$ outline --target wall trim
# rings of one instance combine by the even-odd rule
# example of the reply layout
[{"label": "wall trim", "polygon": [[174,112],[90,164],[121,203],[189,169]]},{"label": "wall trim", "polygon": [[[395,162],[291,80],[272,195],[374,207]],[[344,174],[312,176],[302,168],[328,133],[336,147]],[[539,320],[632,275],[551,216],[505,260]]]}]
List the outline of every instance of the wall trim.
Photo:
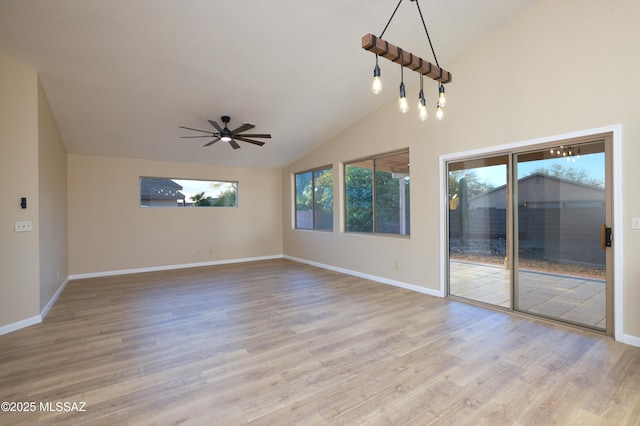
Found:
[{"label": "wall trim", "polygon": [[40,314],[35,316],[24,319],[4,326],[0,326],[0,336],[15,331],[37,324],[41,323],[57,300],[59,296],[68,282],[70,278],[66,278],[55,293],[47,304],[42,310]]},{"label": "wall trim", "polygon": [[346,274],[397,287],[437,297],[443,297],[443,294],[435,290],[416,285],[372,275],[330,265],[320,263],[300,258],[284,255],[283,258],[290,260],[329,270]]},{"label": "wall trim", "polygon": [[9,324],[0,327],[0,335],[7,334],[39,323],[42,322],[42,315],[38,315],[32,317]]},{"label": "wall trim", "polygon": [[69,281],[69,277],[67,277],[63,282],[47,304],[42,310],[40,316],[42,321],[46,317],[49,311],[55,303],[62,292]]},{"label": "wall trim", "polygon": [[624,334],[621,339],[619,339],[620,342],[634,346],[639,347],[640,347],[640,337]]},{"label": "wall trim", "polygon": [[613,262],[614,290],[614,339],[626,343],[636,346],[640,346],[640,338],[624,334],[624,281],[623,266],[624,262],[623,241],[623,234],[624,224],[623,220],[622,139],[622,123],[608,126],[539,138],[501,145],[455,153],[440,155],[439,163],[440,181],[440,277],[441,277],[440,290],[445,295],[447,271],[445,247],[447,247],[446,225],[447,211],[447,203],[445,199],[447,188],[446,162],[454,160],[476,156],[507,152],[527,147],[531,147],[555,141],[593,136],[608,133],[612,134],[613,193],[614,215],[613,219],[615,236],[613,240],[613,247],[616,254]]},{"label": "wall trim", "polygon": [[105,271],[101,272],[77,274],[73,274],[69,276],[69,280],[80,279],[104,277],[122,275],[151,272],[163,271],[207,266],[211,266],[227,264],[238,263],[266,260],[279,259],[283,258],[283,255],[275,255],[256,257],[211,261],[183,264],[178,264],[140,268],[120,270]]}]

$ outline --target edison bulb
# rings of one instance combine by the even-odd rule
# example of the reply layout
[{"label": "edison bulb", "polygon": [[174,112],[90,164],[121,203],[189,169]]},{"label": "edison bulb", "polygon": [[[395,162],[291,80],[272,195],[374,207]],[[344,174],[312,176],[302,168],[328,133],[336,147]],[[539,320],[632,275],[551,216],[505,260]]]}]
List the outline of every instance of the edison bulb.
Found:
[{"label": "edison bulb", "polygon": [[422,121],[426,121],[428,117],[428,114],[426,106],[421,105],[419,108],[419,119]]},{"label": "edison bulb", "polygon": [[381,78],[378,74],[378,76],[374,76],[371,89],[373,94],[377,94],[381,93],[382,89]]},{"label": "edison bulb", "polygon": [[441,105],[439,104],[438,103],[437,109],[436,116],[438,120],[442,120],[443,116],[443,110]]},{"label": "edison bulb", "polygon": [[446,105],[446,101],[445,90],[444,85],[440,84],[439,89],[439,97],[438,102],[441,107],[443,107]]},{"label": "edison bulb", "polygon": [[408,112],[409,108],[408,103],[406,96],[403,96],[399,98],[399,109],[401,113],[405,113]]},{"label": "edison bulb", "polygon": [[426,102],[424,98],[420,98],[418,105],[418,111],[419,119],[422,121],[426,121],[428,117],[428,114],[426,106]]},{"label": "edison bulb", "polygon": [[402,113],[406,113],[409,109],[408,102],[406,98],[406,94],[405,87],[403,82],[401,82],[400,87],[399,108],[400,112]]},{"label": "edison bulb", "polygon": [[380,68],[378,64],[377,55],[376,58],[376,64],[374,68],[373,77],[372,87],[372,91],[375,95],[380,93],[382,89],[381,78],[381,72]]}]

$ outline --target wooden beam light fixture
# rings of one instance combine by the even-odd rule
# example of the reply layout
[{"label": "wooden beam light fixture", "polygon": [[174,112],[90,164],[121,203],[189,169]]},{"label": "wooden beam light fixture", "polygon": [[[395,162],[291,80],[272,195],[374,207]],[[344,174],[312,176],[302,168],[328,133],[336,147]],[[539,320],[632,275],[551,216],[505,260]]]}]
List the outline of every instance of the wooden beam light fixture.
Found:
[{"label": "wooden beam light fixture", "polygon": [[382,91],[381,78],[381,72],[378,62],[378,56],[383,57],[401,66],[400,103],[400,109],[403,113],[407,111],[406,98],[403,76],[403,69],[406,67],[420,74],[420,88],[418,108],[419,112],[419,118],[423,121],[427,119],[426,102],[423,90],[423,77],[426,76],[440,83],[436,117],[442,120],[444,107],[446,102],[444,84],[452,82],[452,74],[440,67],[423,17],[417,0],[409,0],[415,2],[435,61],[435,65],[401,48],[390,43],[382,38],[391,21],[403,0],[400,0],[380,36],[378,37],[370,33],[362,36],[362,48],[375,54],[376,60],[372,90],[375,95]]}]

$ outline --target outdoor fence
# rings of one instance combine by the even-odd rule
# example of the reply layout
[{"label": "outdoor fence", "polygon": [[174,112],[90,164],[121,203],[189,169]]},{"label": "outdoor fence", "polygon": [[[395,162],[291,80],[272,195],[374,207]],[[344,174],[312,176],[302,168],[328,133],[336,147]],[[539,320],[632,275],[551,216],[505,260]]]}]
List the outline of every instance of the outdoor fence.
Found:
[{"label": "outdoor fence", "polygon": [[[604,207],[565,207],[563,208],[518,208],[518,217],[519,255],[524,258],[533,258],[564,262],[584,263],[598,265],[605,265],[605,253],[600,246],[600,234],[605,212]],[[459,209],[449,210],[449,224],[450,238],[458,240],[458,246],[464,246],[466,241],[475,240],[486,240],[488,244],[496,240],[507,240],[506,209],[466,209],[466,220],[463,216],[463,209]]]}]

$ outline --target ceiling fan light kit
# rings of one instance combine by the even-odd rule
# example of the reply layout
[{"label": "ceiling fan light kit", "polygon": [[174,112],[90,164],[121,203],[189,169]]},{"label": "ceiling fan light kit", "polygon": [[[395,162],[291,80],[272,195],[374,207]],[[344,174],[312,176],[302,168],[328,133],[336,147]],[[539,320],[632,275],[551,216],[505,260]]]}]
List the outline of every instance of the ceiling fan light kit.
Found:
[{"label": "ceiling fan light kit", "polygon": [[253,144],[259,146],[263,146],[265,142],[252,139],[250,138],[271,138],[271,134],[252,134],[242,133],[254,128],[256,126],[249,123],[245,123],[233,130],[228,129],[228,124],[231,120],[230,117],[225,115],[220,118],[224,125],[225,126],[221,126],[215,121],[211,120],[207,120],[214,128],[216,132],[198,129],[182,126],[179,128],[206,133],[206,135],[188,136],[183,136],[180,138],[209,138],[213,137],[213,140],[202,146],[204,147],[208,147],[219,141],[227,142],[231,145],[233,149],[237,149],[241,147],[236,141],[236,140]]},{"label": "ceiling fan light kit", "polygon": [[399,108],[402,113],[406,113],[409,109],[406,97],[403,74],[404,66],[420,74],[420,86],[418,110],[420,120],[424,122],[427,118],[426,101],[423,90],[423,75],[439,82],[439,90],[436,117],[440,120],[443,116],[443,111],[446,101],[444,84],[452,82],[452,74],[440,67],[419,5],[418,0],[409,0],[416,4],[436,65],[390,43],[382,38],[403,0],[400,0],[379,37],[369,33],[362,37],[362,48],[376,54],[376,63],[373,75],[372,91],[375,95],[382,91],[381,70],[378,64],[378,57],[381,56],[401,65],[401,80],[400,87]]}]

